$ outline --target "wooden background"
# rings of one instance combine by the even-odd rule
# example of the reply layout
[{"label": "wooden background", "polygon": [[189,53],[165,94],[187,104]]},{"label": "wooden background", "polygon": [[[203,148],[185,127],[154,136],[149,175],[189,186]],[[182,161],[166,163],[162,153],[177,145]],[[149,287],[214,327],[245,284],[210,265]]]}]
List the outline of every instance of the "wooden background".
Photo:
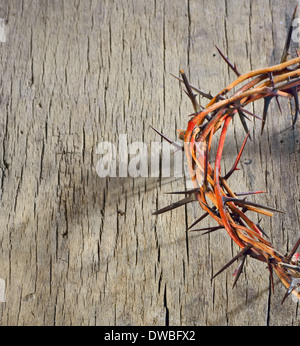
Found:
[{"label": "wooden background", "polygon": [[[285,288],[276,281],[275,294],[271,296],[268,272],[264,264],[249,258],[237,286],[232,290],[234,266],[212,281],[211,276],[239,250],[224,231],[202,236],[198,233],[186,233],[186,228],[203,213],[198,206],[191,204],[160,216],[152,216],[152,212],[178,199],[163,192],[185,189],[185,180],[174,177],[114,177],[100,178],[95,168],[100,157],[96,150],[100,142],[109,141],[117,145],[120,134],[126,134],[128,143],[143,141],[149,149],[152,141],[162,141],[148,126],[152,125],[176,141],[176,128],[185,129],[192,108],[179,83],[169,73],[177,74],[180,68],[185,69],[191,83],[214,94],[235,78],[216,51],[214,43],[234,62],[242,73],[275,64],[280,60],[295,1],[265,0],[204,0],[89,0],[0,0],[0,17],[6,20],[6,42],[1,42],[0,139],[0,276],[6,282],[6,300],[0,303],[0,325],[299,325],[299,305],[290,298],[281,306]],[[299,236],[299,124],[291,131],[293,103],[281,100],[282,114],[272,102],[264,138],[260,136],[260,122],[256,120],[249,124],[252,136],[243,154],[240,169],[230,180],[230,186],[237,191],[261,189],[269,192],[251,199],[287,211],[272,218],[264,217],[260,223],[276,248],[284,254],[294,245]],[[222,169],[229,170],[245,136],[237,117],[227,137]],[[257,102],[251,110],[261,116],[263,104]],[[201,226],[215,225],[207,219]]]}]

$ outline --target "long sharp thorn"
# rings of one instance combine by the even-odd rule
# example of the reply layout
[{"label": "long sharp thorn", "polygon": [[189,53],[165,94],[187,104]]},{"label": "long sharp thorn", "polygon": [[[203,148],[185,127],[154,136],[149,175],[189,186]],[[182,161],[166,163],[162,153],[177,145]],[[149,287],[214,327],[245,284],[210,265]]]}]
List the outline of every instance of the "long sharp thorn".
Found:
[{"label": "long sharp thorn", "polygon": [[168,206],[165,207],[159,210],[152,213],[152,215],[158,215],[174,209],[186,204],[192,202],[196,200],[194,195],[191,195],[183,199],[173,203]]},{"label": "long sharp thorn", "polygon": [[149,125],[152,129],[164,139],[172,145],[176,147],[179,150],[184,151],[184,147],[172,141],[156,129],[151,125]]},{"label": "long sharp thorn", "polygon": [[270,237],[265,233],[263,229],[261,228],[260,223],[261,220],[259,220],[258,223],[255,224],[262,234],[268,238]]},{"label": "long sharp thorn", "polygon": [[239,265],[237,270],[235,274],[235,278],[232,288],[234,288],[240,276],[240,275],[242,272],[243,267],[245,262],[246,256],[246,254],[244,254],[242,260],[242,261]]},{"label": "long sharp thorn", "polygon": [[281,59],[281,63],[285,62],[287,60],[288,52],[290,45],[293,29],[293,20],[295,19],[297,8],[297,4],[296,6],[293,15],[290,25],[288,33],[285,44],[283,52]]},{"label": "long sharp thorn", "polygon": [[245,146],[248,138],[250,136],[250,132],[248,132],[243,142],[242,146],[236,159],[232,167],[228,173],[224,176],[224,179],[227,180],[233,173],[237,168],[237,165],[240,159]]},{"label": "long sharp thorn", "polygon": [[[198,103],[197,102],[196,99],[197,94],[191,93],[191,95],[188,91],[184,90],[183,90],[185,93],[191,100],[194,106],[195,103],[196,104],[197,103],[197,106],[195,110],[195,107],[194,107],[195,111],[195,114],[198,114],[203,107]],[[198,113],[197,111],[196,113],[196,109],[198,109],[198,105],[199,107]]]},{"label": "long sharp thorn", "polygon": [[[271,72],[267,73],[269,74],[269,76],[271,83],[272,87],[275,88],[275,86],[273,78],[273,73]],[[275,98],[279,109],[282,114],[282,112],[281,107],[279,102],[279,98],[277,94],[275,97]]]},{"label": "long sharp thorn", "polygon": [[246,109],[242,107],[239,107],[242,111],[246,113],[259,120],[263,121],[264,120],[260,117],[251,112]]},{"label": "long sharp thorn", "polygon": [[292,249],[290,253],[285,257],[285,261],[288,262],[290,262],[293,256],[297,250],[300,244],[300,238],[299,238],[295,245]]},{"label": "long sharp thorn", "polygon": [[286,213],[277,209],[259,204],[254,202],[248,201],[247,201],[244,199],[231,198],[231,197],[224,196],[223,199],[223,203],[232,202],[238,205],[246,206],[251,206],[268,210],[281,213]]},{"label": "long sharp thorn", "polygon": [[185,90],[183,88],[184,93],[190,98],[190,97],[189,93]]},{"label": "long sharp thorn", "polygon": [[282,300],[281,304],[283,304],[286,299],[295,288],[300,285],[300,279],[298,278],[293,278],[292,277],[291,282]]},{"label": "long sharp thorn", "polygon": [[281,302],[281,306],[282,305],[288,296],[291,292],[289,292],[289,289],[288,289],[285,294]]},{"label": "long sharp thorn", "polygon": [[217,227],[219,228],[215,228],[211,230],[205,231],[207,232],[202,233],[202,235],[205,235],[213,232],[219,229],[224,228],[222,227]]},{"label": "long sharp thorn", "polygon": [[250,250],[252,246],[251,244],[248,244],[235,256],[224,266],[211,278],[213,279],[218,275],[224,271],[226,269],[240,257],[247,254]]},{"label": "long sharp thorn", "polygon": [[282,305],[291,292],[289,288],[288,289],[285,294],[281,302],[281,306]]},{"label": "long sharp thorn", "polygon": [[[242,113],[243,118],[246,119],[251,122],[251,119],[245,115],[242,111],[243,108],[241,107],[239,108],[238,108]],[[245,132],[247,133],[250,131]]]},{"label": "long sharp thorn", "polygon": [[292,127],[294,128],[295,125],[299,115],[299,100],[297,91],[297,87],[293,87],[291,90],[294,98],[295,104],[295,115],[293,121]]},{"label": "long sharp thorn", "polygon": [[275,96],[271,95],[273,96],[268,96],[264,98],[264,104],[263,117],[263,121],[261,131],[261,135],[263,132],[266,121],[267,113],[271,99]]},{"label": "long sharp thorn", "polygon": [[205,212],[201,217],[196,220],[193,224],[189,226],[187,230],[189,230],[194,226],[204,219],[204,218],[208,216],[210,214],[207,212]]},{"label": "long sharp thorn", "polygon": [[[247,124],[245,120],[246,117],[244,113],[239,109],[238,108],[238,112],[240,120],[244,129],[246,133],[249,133],[249,130]],[[251,139],[251,137],[249,134],[249,138]]]},{"label": "long sharp thorn", "polygon": [[200,231],[200,232],[204,231],[208,231],[210,232],[206,232],[202,234],[206,234],[217,230],[220,229],[224,228],[224,226],[215,226],[213,227],[207,227],[199,229],[189,229],[190,232],[196,232]]},{"label": "long sharp thorn", "polygon": [[[198,88],[190,84],[189,84],[191,88],[192,89],[202,96],[210,100],[214,98],[213,97],[210,93],[206,93],[202,91]],[[184,83],[184,81],[180,78],[171,73],[171,75],[182,83]]]},{"label": "long sharp thorn", "polygon": [[210,206],[203,202],[202,203],[203,205],[210,210],[210,212],[217,216],[219,216],[219,214],[217,210],[216,212],[216,207],[211,208]]},{"label": "long sharp thorn", "polygon": [[273,295],[274,293],[274,287],[273,274],[273,270],[271,266],[269,256],[267,259],[267,264],[270,275],[270,279],[272,290]]},{"label": "long sharp thorn", "polygon": [[194,188],[194,189],[183,191],[166,192],[163,193],[166,194],[187,194],[185,195],[190,194],[197,192],[199,192],[199,188]]},{"label": "long sharp thorn", "polygon": [[282,111],[279,100],[279,97],[276,95],[275,97],[277,104],[278,107],[281,114],[282,114]]},{"label": "long sharp thorn", "polygon": [[237,196],[250,195],[256,194],[265,193],[266,193],[266,191],[251,191],[247,192],[243,192],[237,193],[235,191],[235,195]]},{"label": "long sharp thorn", "polygon": [[288,269],[293,270],[299,272],[300,272],[300,267],[296,265],[289,264],[281,262],[279,262],[280,265]]},{"label": "long sharp thorn", "polygon": [[201,108],[196,99],[195,95],[192,91],[191,85],[190,85],[183,69],[181,69],[180,72],[181,75],[184,83],[186,87],[188,95],[190,98],[192,102],[194,109],[194,110],[196,114],[200,113],[201,109]]},{"label": "long sharp thorn", "polygon": [[225,57],[225,56],[217,46],[215,45],[216,48],[221,56],[225,61],[228,65],[233,71],[237,76],[238,78],[240,75],[240,74],[237,69],[236,66],[236,64],[232,65],[229,61],[227,57]]}]

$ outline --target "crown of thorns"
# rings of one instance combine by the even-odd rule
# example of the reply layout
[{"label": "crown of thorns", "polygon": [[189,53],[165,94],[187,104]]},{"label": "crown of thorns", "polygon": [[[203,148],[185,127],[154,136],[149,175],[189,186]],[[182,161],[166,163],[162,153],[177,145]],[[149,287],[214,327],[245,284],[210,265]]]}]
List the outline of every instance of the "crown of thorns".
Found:
[{"label": "crown of thorns", "polygon": [[[219,270],[212,278],[216,277],[238,259],[242,259],[235,274],[234,287],[241,274],[245,260],[247,256],[266,263],[271,280],[272,290],[274,290],[273,270],[287,289],[282,300],[282,304],[291,292],[300,300],[300,294],[296,289],[300,284],[300,268],[296,252],[300,242],[300,238],[288,254],[284,255],[275,249],[258,223],[253,222],[246,214],[247,211],[253,211],[260,214],[272,216],[274,212],[281,212],[271,207],[252,202],[246,199],[248,195],[260,193],[264,191],[254,191],[242,193],[236,193],[229,187],[228,180],[235,171],[250,133],[248,129],[246,120],[253,117],[262,121],[261,135],[263,132],[271,99],[275,99],[281,112],[279,98],[293,98],[295,105],[295,112],[291,127],[295,127],[299,112],[299,105],[298,92],[300,88],[300,57],[298,51],[296,58],[288,60],[289,50],[293,28],[291,23],[280,64],[270,67],[252,71],[245,74],[240,74],[235,63],[231,64],[217,46],[218,51],[227,64],[237,76],[236,80],[231,83],[215,96],[204,92],[190,84],[183,70],[180,70],[180,77],[176,77],[186,88],[185,92],[191,100],[194,111],[185,131],[178,130],[178,137],[184,141],[184,145],[180,149],[184,150],[194,188],[190,190],[172,192],[176,194],[182,194],[186,197],[152,214],[157,215],[194,201],[197,201],[204,212],[189,228],[189,230],[209,215],[218,223],[218,226],[199,229],[193,229],[193,231],[205,231],[205,234],[224,228],[233,241],[240,247],[241,251]],[[247,134],[232,168],[222,176],[220,166],[226,134],[232,119],[237,114]],[[249,104],[263,98],[264,104],[262,117],[257,116],[245,108]],[[213,136],[220,129],[221,131],[213,168],[210,162],[210,155]],[[209,100],[207,107],[202,107],[197,100],[197,94]],[[171,143],[175,144],[160,132],[152,127],[158,134]],[[227,96],[234,87],[236,91],[232,95]],[[292,22],[295,17],[297,6],[293,15]]]}]

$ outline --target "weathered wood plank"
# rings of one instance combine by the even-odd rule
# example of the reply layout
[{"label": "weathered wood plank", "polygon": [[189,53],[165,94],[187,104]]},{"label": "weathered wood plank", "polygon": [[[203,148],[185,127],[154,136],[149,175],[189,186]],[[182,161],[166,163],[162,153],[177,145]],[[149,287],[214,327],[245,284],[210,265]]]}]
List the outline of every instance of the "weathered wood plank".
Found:
[{"label": "weathered wood plank", "polygon": [[[169,73],[177,75],[180,68],[185,70],[192,84],[214,94],[235,78],[216,51],[214,43],[244,72],[277,63],[280,59],[288,26],[295,5],[294,1],[244,1],[167,1],[31,0],[0,1],[0,17],[6,20],[6,42],[1,42],[0,147],[0,197],[1,201],[0,234],[0,276],[6,283],[6,302],[0,302],[0,325],[299,325],[298,304],[289,299],[280,306],[284,288],[276,284],[275,296],[271,296],[268,272],[263,264],[248,260],[237,286],[231,290],[233,267],[211,281],[211,276],[239,250],[223,230],[204,236],[194,233],[186,233],[186,228],[203,213],[195,203],[158,216],[151,216],[153,211],[180,198],[163,192],[185,189],[185,181],[176,177],[99,177],[97,173],[98,145],[105,141],[112,142],[119,151],[118,141],[125,135],[128,145],[142,141],[150,154],[151,143],[162,141],[148,126],[153,126],[172,139],[176,140],[176,128],[185,129],[192,108],[179,83]],[[281,113],[273,103],[263,137],[259,136],[261,123],[256,119],[250,124],[252,139],[244,151],[239,171],[229,182],[235,191],[267,189],[268,193],[252,199],[286,211],[286,215],[276,215],[271,219],[264,217],[261,224],[278,250],[284,252],[291,249],[299,235],[299,124],[294,130],[283,131],[291,125],[291,105],[283,100]],[[231,167],[245,134],[237,118],[227,137],[222,170],[227,171]],[[262,114],[263,104],[257,103],[252,110],[258,115]],[[200,223],[203,227],[215,225],[210,219]]]}]

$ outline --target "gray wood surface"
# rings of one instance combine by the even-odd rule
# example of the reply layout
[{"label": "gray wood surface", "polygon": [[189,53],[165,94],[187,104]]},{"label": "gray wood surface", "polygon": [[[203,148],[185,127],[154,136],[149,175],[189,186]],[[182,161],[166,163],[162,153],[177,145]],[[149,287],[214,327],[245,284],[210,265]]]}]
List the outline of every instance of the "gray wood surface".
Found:
[{"label": "gray wood surface", "polygon": [[[216,51],[215,43],[243,73],[275,64],[280,60],[295,1],[263,0],[204,1],[200,0],[109,0],[0,0],[0,17],[5,19],[6,42],[0,42],[1,74],[0,107],[0,277],[6,282],[5,302],[0,302],[0,325],[299,325],[299,304],[290,299],[280,305],[285,289],[276,279],[274,296],[270,291],[269,275],[265,265],[248,258],[244,271],[236,287],[232,289],[234,265],[211,282],[211,276],[239,250],[224,231],[204,235],[186,232],[186,228],[203,213],[195,203],[160,216],[152,216],[152,212],[178,199],[163,192],[185,189],[185,180],[174,177],[114,177],[100,178],[96,170],[99,158],[98,144],[108,140],[117,146],[121,134],[126,135],[128,143],[144,142],[149,150],[153,141],[161,142],[161,138],[148,127],[152,125],[171,139],[176,140],[176,129],[185,129],[192,107],[178,82],[169,73],[177,75],[180,68],[185,70],[192,84],[214,94],[235,78]],[[269,192],[252,199],[287,212],[263,218],[261,224],[278,250],[284,253],[294,245],[299,236],[299,122],[294,130],[283,131],[291,126],[293,103],[281,100],[282,114],[272,102],[264,137],[260,136],[260,121],[256,119],[250,125],[252,137],[243,154],[240,169],[230,180],[230,186],[237,191],[261,189]],[[222,169],[229,170],[245,136],[238,119],[234,119],[227,138]],[[251,109],[258,115],[262,114],[263,104],[259,102]],[[200,226],[213,226],[213,221],[205,220]]]}]

